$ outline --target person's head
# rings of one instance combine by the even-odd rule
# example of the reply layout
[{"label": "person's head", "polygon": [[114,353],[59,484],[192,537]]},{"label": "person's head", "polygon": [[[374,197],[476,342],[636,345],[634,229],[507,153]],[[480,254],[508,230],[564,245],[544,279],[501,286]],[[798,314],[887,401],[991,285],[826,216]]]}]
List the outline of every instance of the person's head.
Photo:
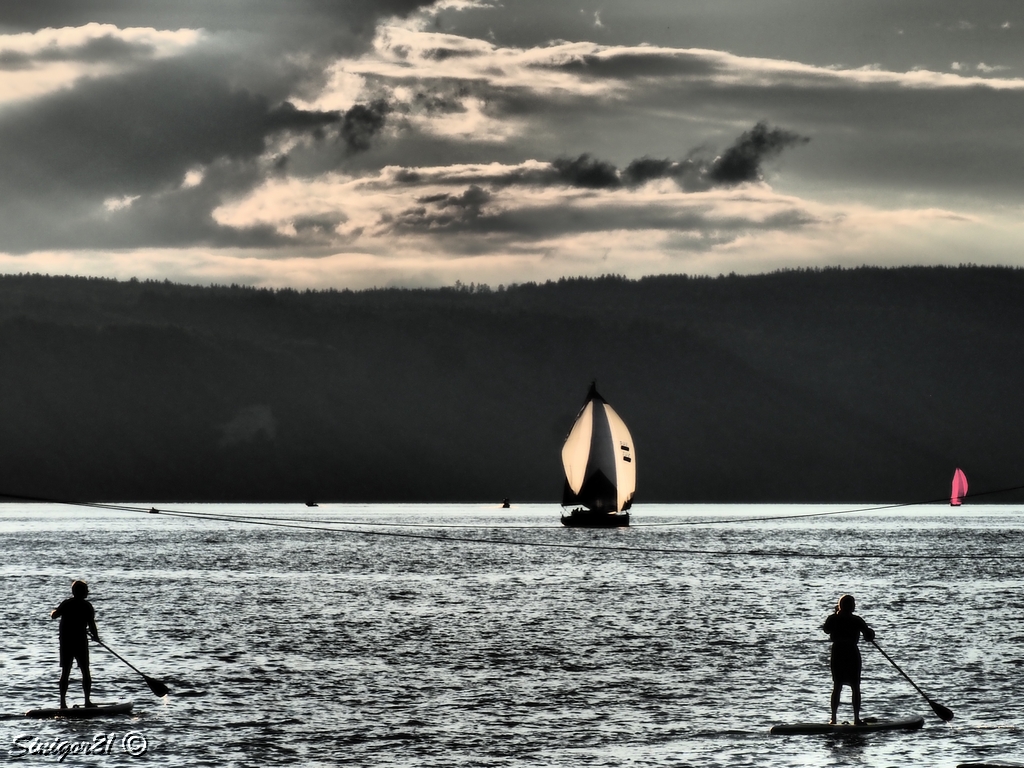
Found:
[{"label": "person's head", "polygon": [[87,583],[81,580],[76,580],[71,584],[71,589],[73,596],[84,599],[89,595],[89,589]]},{"label": "person's head", "polygon": [[854,597],[852,595],[846,594],[839,599],[837,605],[837,612],[843,612],[854,613],[856,605]]}]

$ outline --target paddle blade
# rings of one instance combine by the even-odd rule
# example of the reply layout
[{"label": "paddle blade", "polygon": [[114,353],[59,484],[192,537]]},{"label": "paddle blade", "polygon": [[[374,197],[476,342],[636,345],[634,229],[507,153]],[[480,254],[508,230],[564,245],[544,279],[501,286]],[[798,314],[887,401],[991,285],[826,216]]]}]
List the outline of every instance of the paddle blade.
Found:
[{"label": "paddle blade", "polygon": [[940,704],[929,699],[928,702],[936,715],[945,722],[953,720],[954,714],[951,710]]},{"label": "paddle blade", "polygon": [[152,692],[159,697],[165,697],[170,691],[168,687],[163,682],[144,675],[144,679]]}]

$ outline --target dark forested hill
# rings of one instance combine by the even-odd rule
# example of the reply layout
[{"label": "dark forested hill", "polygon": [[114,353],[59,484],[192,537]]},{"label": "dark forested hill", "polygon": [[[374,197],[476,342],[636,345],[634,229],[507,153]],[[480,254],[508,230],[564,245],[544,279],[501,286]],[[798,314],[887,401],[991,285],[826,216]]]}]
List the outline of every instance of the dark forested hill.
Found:
[{"label": "dark forested hill", "polygon": [[747,277],[568,280],[496,291],[473,289],[298,292],[32,276],[0,276],[0,493],[67,499],[173,501],[196,500],[559,500],[561,487],[560,446],[592,379],[632,429],[638,457],[638,501],[910,501],[942,497],[957,464],[966,470],[974,491],[1024,485],[1024,270],[963,267],[802,271]]}]

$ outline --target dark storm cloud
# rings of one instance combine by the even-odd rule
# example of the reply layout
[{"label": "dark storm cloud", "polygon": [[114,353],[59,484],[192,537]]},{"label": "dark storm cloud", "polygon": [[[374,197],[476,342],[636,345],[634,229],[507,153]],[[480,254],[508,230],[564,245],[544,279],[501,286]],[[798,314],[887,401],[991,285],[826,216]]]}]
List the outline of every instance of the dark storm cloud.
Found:
[{"label": "dark storm cloud", "polygon": [[[700,159],[696,150],[690,156],[681,160],[661,159],[645,157],[634,160],[621,170],[611,163],[585,153],[573,158],[555,158],[548,167],[532,168],[517,168],[496,173],[480,173],[475,178],[477,183],[502,187],[519,185],[530,186],[565,186],[594,190],[641,186],[646,183],[661,179],[671,179],[684,191],[701,191],[717,186],[731,186],[763,179],[763,162],[777,156],[787,148],[807,143],[810,139],[782,128],[771,128],[763,120],[741,135],[718,157]],[[395,181],[405,184],[446,183],[435,174],[427,175],[406,169],[395,175]],[[462,183],[464,177],[460,175],[452,178],[452,183]]]},{"label": "dark storm cloud", "polygon": [[368,150],[375,136],[380,133],[386,122],[387,115],[392,110],[388,103],[382,100],[377,100],[368,105],[358,104],[346,111],[341,128],[341,136],[349,152],[354,153]]},{"label": "dark storm cloud", "polygon": [[[366,104],[355,104],[343,113],[316,113],[337,115],[337,120],[326,121],[310,134],[316,141],[299,143],[291,148],[286,156],[277,157],[274,164],[274,174],[308,178],[335,171],[341,167],[354,170],[354,158],[371,149],[388,124],[394,107],[382,98]],[[372,167],[376,159],[368,162]]]},{"label": "dark storm cloud", "polygon": [[440,194],[426,196],[416,199],[421,205],[402,212],[394,223],[395,228],[406,231],[419,230],[452,230],[465,231],[473,227],[473,223],[481,216],[484,205],[492,199],[492,195],[478,186],[472,185],[460,195]]},{"label": "dark storm cloud", "polygon": [[654,159],[645,157],[631,162],[624,171],[623,175],[627,182],[635,186],[643,185],[649,181],[665,178],[671,175],[678,163],[667,159]]},{"label": "dark storm cloud", "polygon": [[792,132],[777,128],[771,130],[765,122],[760,122],[752,129],[742,134],[726,152],[712,163],[708,171],[708,176],[712,181],[724,184],[735,184],[761,179],[761,162],[781,153],[785,148],[809,141],[809,139]]},{"label": "dark storm cloud", "polygon": [[777,156],[787,148],[807,143],[810,139],[793,132],[778,128],[770,128],[765,121],[760,121],[750,130],[745,132],[719,156],[711,160],[701,160],[693,156],[681,161],[665,159],[641,158],[630,163],[621,175],[625,183],[631,186],[640,186],[650,181],[666,178],[673,179],[680,187],[689,191],[695,191],[716,186],[729,186],[763,179],[762,165],[764,161]]},{"label": "dark storm cloud", "polygon": [[763,180],[762,162],[780,154],[784,149],[808,142],[808,138],[780,128],[771,128],[763,121],[744,133],[721,155],[711,160],[702,160],[691,157],[678,161],[645,157],[633,161],[621,172],[608,163],[595,160],[588,155],[583,155],[573,161],[557,160],[552,163],[557,173],[558,179],[571,186],[598,189],[609,189],[624,185],[633,187],[664,178],[672,179],[684,190],[697,191],[715,186],[732,186],[742,183]]},{"label": "dark storm cloud", "polygon": [[623,178],[629,186],[642,186],[649,181],[666,178],[670,178],[687,191],[697,191],[710,188],[715,185],[708,171],[715,161],[695,159],[695,153],[685,160],[660,160],[653,158],[641,158],[630,163],[623,172]]},{"label": "dark storm cloud", "polygon": [[593,189],[605,189],[617,187],[621,185],[617,169],[610,163],[593,158],[588,154],[584,154],[574,159],[557,159],[551,162],[555,173],[555,178],[570,186]]}]

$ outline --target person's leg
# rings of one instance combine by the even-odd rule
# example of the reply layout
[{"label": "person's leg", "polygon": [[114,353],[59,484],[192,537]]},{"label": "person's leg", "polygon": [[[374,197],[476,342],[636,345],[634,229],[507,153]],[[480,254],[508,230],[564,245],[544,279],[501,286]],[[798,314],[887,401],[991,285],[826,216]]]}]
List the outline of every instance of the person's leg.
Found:
[{"label": "person's leg", "polygon": [[62,665],[61,670],[61,674],[59,682],[60,702],[60,708],[65,709],[67,708],[67,702],[66,698],[71,668],[70,665]]},{"label": "person's leg", "polygon": [[840,701],[842,686],[843,684],[837,680],[834,680],[830,703],[831,705],[831,717],[830,724],[835,724],[837,721],[837,712]]},{"label": "person's leg", "polygon": [[861,702],[861,694],[859,682],[851,682],[850,684],[852,696],[852,700],[854,712],[854,722],[858,725],[862,723],[860,716]]},{"label": "person's leg", "polygon": [[91,685],[92,681],[90,672],[89,653],[88,645],[81,647],[76,655],[78,665],[82,675],[82,682],[85,706],[91,706]]},{"label": "person's leg", "polygon": [[91,706],[91,675],[89,669],[88,661],[86,661],[84,666],[80,666],[82,677],[82,682],[84,697],[84,703],[86,707]]}]

